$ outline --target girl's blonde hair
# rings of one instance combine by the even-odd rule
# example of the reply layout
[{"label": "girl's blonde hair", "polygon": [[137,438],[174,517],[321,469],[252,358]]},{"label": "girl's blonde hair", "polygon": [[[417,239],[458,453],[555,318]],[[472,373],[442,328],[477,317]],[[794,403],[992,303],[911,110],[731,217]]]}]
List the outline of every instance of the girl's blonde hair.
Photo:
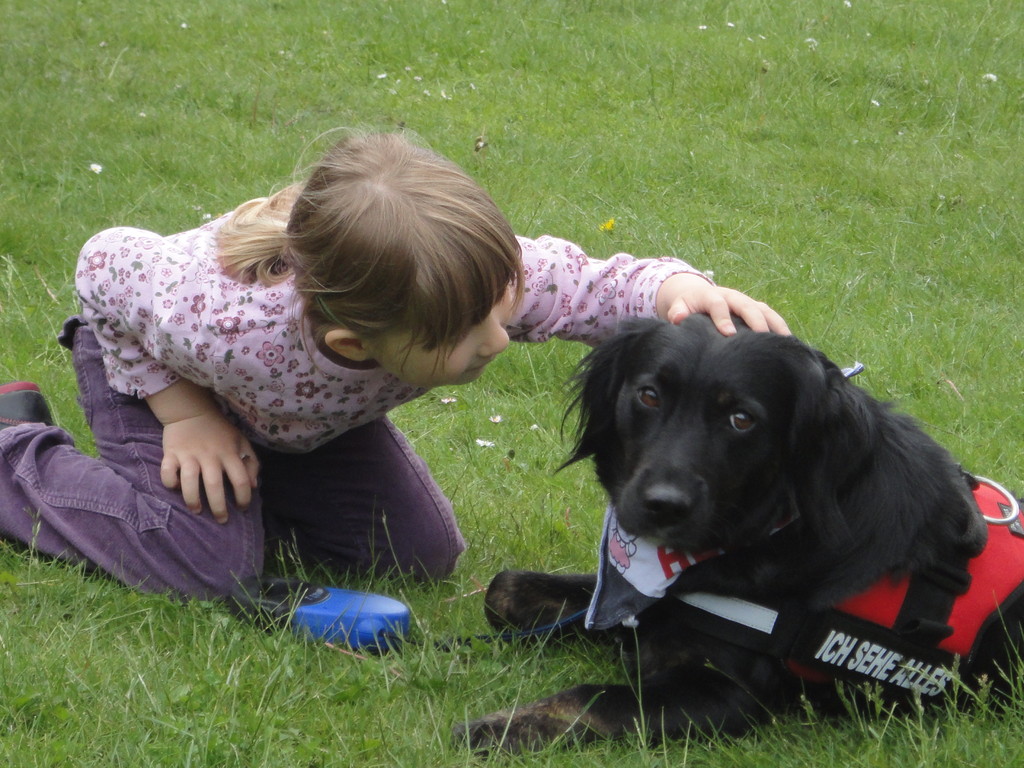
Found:
[{"label": "girl's blonde hair", "polygon": [[334,145],[317,164],[304,184],[290,186],[269,198],[254,199],[238,207],[219,232],[218,251],[222,267],[237,280],[273,284],[292,276],[304,304],[304,314],[318,343],[329,329],[340,326],[369,338],[391,331],[409,332],[411,341],[429,350],[453,347],[469,328],[481,322],[511,290],[517,300],[523,291],[522,257],[513,230],[488,194],[453,162],[414,144],[400,134],[372,134],[350,137]]}]

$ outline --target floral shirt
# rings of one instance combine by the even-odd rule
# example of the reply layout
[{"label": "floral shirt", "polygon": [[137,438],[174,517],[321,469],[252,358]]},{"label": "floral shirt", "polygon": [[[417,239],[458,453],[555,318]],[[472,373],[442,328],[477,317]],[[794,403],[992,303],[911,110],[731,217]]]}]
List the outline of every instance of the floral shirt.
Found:
[{"label": "floral shirt", "polygon": [[[357,369],[342,366],[322,355],[308,335],[301,320],[301,305],[290,280],[272,286],[239,283],[221,271],[216,255],[215,237],[226,216],[195,229],[166,237],[134,228],[111,228],[92,237],[81,250],[76,277],[84,318],[99,338],[109,385],[124,394],[149,397],[183,377],[211,390],[252,441],[282,451],[307,452],[349,429],[366,423],[425,393],[379,368]],[[612,333],[623,316],[654,316],[656,291],[670,274],[697,271],[676,259],[640,260],[621,253],[606,261],[590,259],[574,244],[547,236],[534,240],[520,238],[525,271],[525,296],[507,329],[513,341],[544,341],[553,336],[595,344]]]}]

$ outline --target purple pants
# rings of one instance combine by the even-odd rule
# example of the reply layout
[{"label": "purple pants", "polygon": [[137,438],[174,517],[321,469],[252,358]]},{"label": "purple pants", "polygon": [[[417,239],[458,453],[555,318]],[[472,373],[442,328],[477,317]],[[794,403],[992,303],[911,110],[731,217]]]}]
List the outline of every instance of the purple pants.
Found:
[{"label": "purple pants", "polygon": [[149,591],[171,591],[200,598],[226,594],[239,579],[262,571],[265,546],[283,545],[300,556],[340,571],[405,572],[429,579],[449,575],[465,546],[450,505],[403,435],[385,418],[350,431],[309,454],[288,454],[257,447],[261,464],[260,485],[248,510],[231,509],[227,524],[216,524],[208,510],[196,516],[185,507],[179,491],[166,489],[161,482],[162,426],[143,400],[113,391],[107,384],[99,348],[92,330],[73,317],[66,325],[60,341],[72,349],[82,405],[95,438],[98,459],[77,451],[69,434],[57,427],[31,424],[0,430],[0,537],[22,541],[44,554],[92,564],[127,584]]}]

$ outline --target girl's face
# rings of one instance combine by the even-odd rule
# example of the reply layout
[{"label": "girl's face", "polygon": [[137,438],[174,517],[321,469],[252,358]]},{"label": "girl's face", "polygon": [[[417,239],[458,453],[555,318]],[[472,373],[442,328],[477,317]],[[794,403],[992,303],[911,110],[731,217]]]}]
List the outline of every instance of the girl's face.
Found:
[{"label": "girl's face", "polygon": [[400,333],[384,336],[374,347],[372,356],[383,368],[408,383],[419,387],[430,388],[447,385],[468,383],[478,378],[489,363],[508,347],[509,339],[506,327],[511,317],[515,301],[511,291],[481,323],[471,327],[465,336],[453,347],[441,350],[425,350],[419,345],[409,346],[408,334]]}]

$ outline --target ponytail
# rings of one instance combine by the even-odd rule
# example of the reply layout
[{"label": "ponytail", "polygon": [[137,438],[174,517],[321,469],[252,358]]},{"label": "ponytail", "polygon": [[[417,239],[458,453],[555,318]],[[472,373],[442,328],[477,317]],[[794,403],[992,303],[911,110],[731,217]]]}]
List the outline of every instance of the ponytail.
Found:
[{"label": "ponytail", "polygon": [[250,284],[257,282],[270,285],[280,282],[287,278],[291,270],[286,257],[288,238],[286,228],[291,209],[302,185],[292,185],[267,198],[259,198],[247,201],[236,208],[233,214],[224,224],[219,232],[217,241],[218,255],[222,269],[233,278],[243,283]]}]

